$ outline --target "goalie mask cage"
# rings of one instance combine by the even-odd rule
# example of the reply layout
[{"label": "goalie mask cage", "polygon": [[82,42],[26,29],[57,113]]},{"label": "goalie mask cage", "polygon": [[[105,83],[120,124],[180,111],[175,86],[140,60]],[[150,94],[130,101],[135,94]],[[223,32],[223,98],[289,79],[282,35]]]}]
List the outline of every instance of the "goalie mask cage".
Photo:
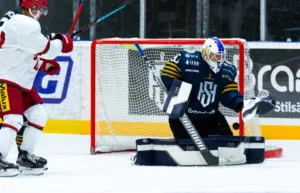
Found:
[{"label": "goalie mask cage", "polygon": [[[158,76],[166,62],[171,59],[178,53],[183,50],[193,51],[199,50],[206,39],[104,39],[93,41],[91,49],[91,154],[99,153],[125,151],[131,151],[135,150],[135,140],[141,138],[173,138],[172,134],[168,124],[168,116],[161,111],[166,95],[156,82],[154,77],[148,66],[135,48],[134,43],[138,42],[149,59],[155,64],[156,72]],[[241,39],[221,39],[226,48],[226,59],[237,67],[237,75],[236,80],[239,86],[239,91],[243,94],[245,99],[248,99],[255,96],[254,88],[255,84],[255,78],[252,72],[253,64],[249,52],[249,48],[245,40]],[[232,129],[234,134],[242,136],[246,135],[253,136],[260,136],[258,117],[247,123],[242,122],[241,113],[237,114],[232,110],[220,105],[220,110],[225,116],[231,128],[234,123],[239,123],[239,130]],[[271,157],[276,157],[278,147],[273,148]]]}]

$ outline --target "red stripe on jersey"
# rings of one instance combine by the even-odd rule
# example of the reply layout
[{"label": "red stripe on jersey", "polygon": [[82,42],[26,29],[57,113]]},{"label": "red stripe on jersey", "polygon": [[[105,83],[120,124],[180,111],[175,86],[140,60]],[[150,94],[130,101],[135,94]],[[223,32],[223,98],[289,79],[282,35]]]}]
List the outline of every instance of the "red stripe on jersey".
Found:
[{"label": "red stripe on jersey", "polygon": [[5,123],[4,124],[3,122],[2,127],[7,127],[14,130],[14,131],[18,132],[19,130],[19,129],[9,124]]},{"label": "red stripe on jersey", "polygon": [[36,54],[38,55],[42,55],[48,52],[48,51],[50,47],[50,40],[48,40],[47,44],[43,51]]},{"label": "red stripe on jersey", "polygon": [[28,123],[27,124],[40,130],[43,130],[43,127],[41,126],[28,121]]},{"label": "red stripe on jersey", "polygon": [[2,31],[0,35],[0,49],[2,47],[5,41],[5,33]]}]

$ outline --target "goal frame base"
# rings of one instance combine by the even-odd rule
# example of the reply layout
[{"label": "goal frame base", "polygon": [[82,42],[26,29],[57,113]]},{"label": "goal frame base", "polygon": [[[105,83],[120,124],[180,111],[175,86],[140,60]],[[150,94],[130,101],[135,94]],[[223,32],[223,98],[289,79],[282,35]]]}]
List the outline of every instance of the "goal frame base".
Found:
[{"label": "goal frame base", "polygon": [[265,157],[266,159],[273,158],[278,158],[282,157],[283,151],[283,149],[275,146],[267,146],[266,144],[265,151]]}]

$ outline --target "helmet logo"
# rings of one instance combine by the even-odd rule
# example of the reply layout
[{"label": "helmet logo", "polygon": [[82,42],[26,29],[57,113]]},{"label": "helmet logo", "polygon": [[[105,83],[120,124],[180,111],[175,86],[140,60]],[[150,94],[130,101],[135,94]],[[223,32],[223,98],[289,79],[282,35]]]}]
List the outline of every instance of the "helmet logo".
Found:
[{"label": "helmet logo", "polygon": [[206,61],[210,59],[210,54],[209,54],[210,52],[210,48],[208,47],[203,47],[202,52],[203,59]]}]

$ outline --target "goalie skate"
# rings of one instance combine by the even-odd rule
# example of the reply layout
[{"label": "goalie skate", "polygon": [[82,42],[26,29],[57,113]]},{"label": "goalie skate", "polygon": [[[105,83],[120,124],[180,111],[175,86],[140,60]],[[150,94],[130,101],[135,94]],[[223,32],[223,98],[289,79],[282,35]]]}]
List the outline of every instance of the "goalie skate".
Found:
[{"label": "goalie skate", "polygon": [[32,155],[25,151],[21,151],[23,152],[20,152],[17,160],[17,164],[19,167],[20,173],[26,175],[42,175],[46,169],[43,167],[45,166],[43,163],[39,162],[37,158],[39,158],[39,157]]},{"label": "goalie skate", "polygon": [[4,158],[0,153],[0,177],[10,177],[17,176],[19,174],[19,170],[18,166],[15,165],[15,164],[7,162],[7,160],[6,162]]}]

